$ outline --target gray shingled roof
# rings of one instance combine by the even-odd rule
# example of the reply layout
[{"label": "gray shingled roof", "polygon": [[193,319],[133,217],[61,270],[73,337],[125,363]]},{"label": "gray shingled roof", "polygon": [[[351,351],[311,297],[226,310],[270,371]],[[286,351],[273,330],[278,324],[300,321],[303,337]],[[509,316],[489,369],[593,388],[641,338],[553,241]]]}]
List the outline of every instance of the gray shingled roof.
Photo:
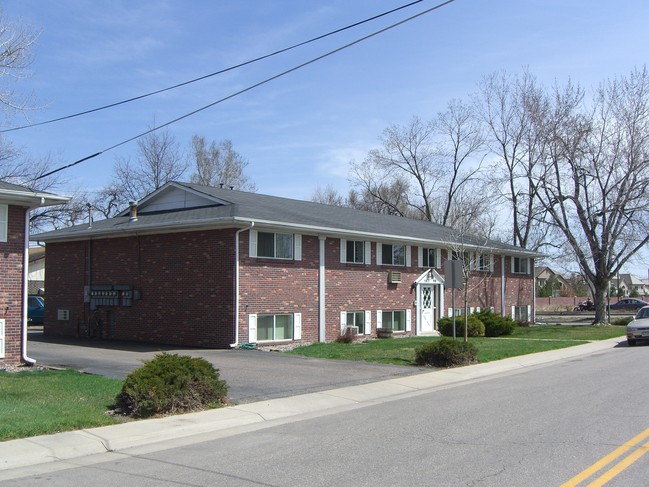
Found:
[{"label": "gray shingled roof", "polygon": [[[170,183],[142,200],[137,221],[129,221],[128,210],[115,218],[94,222],[91,228],[85,224],[36,235],[31,239],[42,241],[76,240],[81,239],[114,236],[121,234],[165,232],[184,229],[231,227],[246,228],[252,221],[258,227],[292,228],[301,233],[354,237],[367,240],[402,240],[407,242],[434,243],[448,245],[461,239],[465,246],[489,247],[510,253],[539,255],[533,252],[492,240],[485,243],[484,239],[458,234],[451,228],[430,222],[305,201],[187,183]],[[206,207],[147,212],[147,202],[152,200],[170,185],[177,188],[183,188],[206,197]]]}]

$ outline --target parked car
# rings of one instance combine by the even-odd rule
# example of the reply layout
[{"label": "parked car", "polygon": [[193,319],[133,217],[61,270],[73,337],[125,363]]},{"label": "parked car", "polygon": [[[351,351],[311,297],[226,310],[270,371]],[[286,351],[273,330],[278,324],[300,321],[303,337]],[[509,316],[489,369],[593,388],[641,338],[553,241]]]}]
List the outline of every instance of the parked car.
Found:
[{"label": "parked car", "polygon": [[640,340],[649,340],[649,306],[645,306],[639,310],[634,319],[627,326],[627,341],[629,346],[633,346]]},{"label": "parked car", "polygon": [[43,298],[37,295],[28,295],[28,324],[43,324],[44,314],[44,308],[45,304]]},{"label": "parked car", "polygon": [[617,302],[610,305],[610,309],[615,310],[630,310],[639,309],[645,306],[649,306],[648,302],[635,298],[626,298],[620,300]]}]

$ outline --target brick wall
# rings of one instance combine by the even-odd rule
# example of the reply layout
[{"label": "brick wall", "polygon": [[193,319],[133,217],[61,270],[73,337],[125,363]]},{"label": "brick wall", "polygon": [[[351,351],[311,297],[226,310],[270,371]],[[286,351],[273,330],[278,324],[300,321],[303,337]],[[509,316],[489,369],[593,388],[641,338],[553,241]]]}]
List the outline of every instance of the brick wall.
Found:
[{"label": "brick wall", "polygon": [[[130,307],[101,308],[97,313],[104,323],[102,331],[105,338],[170,344],[225,348],[234,343],[235,263],[235,229],[95,240],[91,242],[49,243],[46,249],[46,282],[47,298],[45,329],[46,334],[78,335],[83,333],[92,316],[89,305],[83,302],[84,285],[90,281],[95,285],[129,285],[141,292],[141,298]],[[302,342],[316,342],[319,337],[319,240],[318,236],[302,235],[302,260],[285,260],[248,257],[249,231],[240,233],[239,344],[249,341],[248,321],[251,314],[302,314]],[[417,329],[415,299],[415,289],[410,285],[426,270],[417,266],[417,248],[411,247],[411,267],[376,266],[376,244],[371,243],[372,265],[340,263],[340,239],[328,238],[324,241],[326,260],[326,315],[325,332],[327,341],[334,340],[340,332],[340,311],[372,311],[372,331],[376,331],[376,310],[412,310],[411,334]],[[501,298],[500,258],[496,257],[494,274],[474,273],[470,280],[469,302],[471,307],[494,307],[499,313]],[[506,257],[506,312],[510,314],[513,304],[532,304],[532,276],[511,275]],[[388,284],[388,270],[399,270],[402,274],[402,284]],[[70,321],[57,321],[57,309],[69,309]],[[445,290],[443,317],[451,305],[451,290]],[[460,290],[456,296],[456,306],[461,307],[463,296]]]},{"label": "brick wall", "polygon": [[0,286],[0,318],[5,319],[5,353],[4,358],[0,358],[0,364],[19,364],[21,360],[22,319],[24,252],[25,234],[24,230],[25,222],[25,209],[20,207],[10,205],[8,209],[8,242],[0,242],[0,274],[2,278]]},{"label": "brick wall", "polygon": [[[95,314],[103,323],[101,331],[104,338],[180,345],[224,348],[234,341],[233,321],[234,271],[234,230],[169,234],[96,240],[83,242],[51,243],[46,246],[46,279],[47,301],[44,330],[46,334],[82,336]],[[101,307],[93,314],[88,303],[84,303],[84,287],[89,281],[94,285],[127,285],[140,292],[140,299],[133,301],[132,306]],[[69,321],[58,321],[58,309],[69,309]]]}]

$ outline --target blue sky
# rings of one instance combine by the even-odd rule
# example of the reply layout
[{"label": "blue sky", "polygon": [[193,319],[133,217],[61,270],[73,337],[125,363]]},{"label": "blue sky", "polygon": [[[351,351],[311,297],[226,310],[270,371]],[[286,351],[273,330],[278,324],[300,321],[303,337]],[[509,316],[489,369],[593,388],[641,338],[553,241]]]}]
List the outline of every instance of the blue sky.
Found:
[{"label": "blue sky", "polygon": [[[362,160],[369,149],[377,147],[379,134],[391,123],[405,124],[415,115],[429,120],[452,98],[467,98],[484,76],[503,69],[513,73],[527,69],[545,83],[572,80],[592,89],[605,78],[627,73],[647,63],[649,4],[646,0],[615,2],[593,0],[457,0],[446,6],[328,58],[170,126],[169,130],[186,149],[194,133],[216,141],[228,138],[249,162],[247,172],[262,193],[309,200],[315,188],[329,184],[346,193],[349,160]],[[106,0],[5,0],[1,4],[7,18],[17,18],[41,32],[30,79],[20,81],[20,91],[29,91],[42,109],[28,114],[33,123],[100,106],[204,75],[310,38],[404,4],[407,0],[324,0],[319,2],[254,0],[148,0],[128,1]],[[397,21],[435,5],[435,1],[425,1],[399,13],[256,64],[138,102],[67,121],[8,134],[9,138],[35,157],[52,156],[53,165],[63,165],[105,149],[159,124],[169,121]],[[115,158],[136,157],[138,145],[132,142],[64,172],[70,190],[99,188],[109,182]]]}]

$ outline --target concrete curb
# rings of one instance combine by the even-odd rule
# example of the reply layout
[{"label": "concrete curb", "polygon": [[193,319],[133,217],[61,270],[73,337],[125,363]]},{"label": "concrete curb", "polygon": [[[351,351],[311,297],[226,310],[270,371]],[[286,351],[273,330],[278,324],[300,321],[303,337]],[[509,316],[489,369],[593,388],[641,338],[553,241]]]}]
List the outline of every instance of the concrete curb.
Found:
[{"label": "concrete curb", "polygon": [[8,470],[74,459],[109,452],[119,452],[134,448],[143,447],[219,432],[226,433],[242,427],[269,427],[280,421],[329,414],[338,410],[361,407],[385,401],[394,400],[414,394],[420,394],[442,387],[513,371],[604,351],[613,348],[625,340],[624,336],[561,349],[514,357],[494,362],[452,369],[440,370],[354,386],[207,411],[155,419],[136,421],[115,425],[0,442],[0,481]]}]

